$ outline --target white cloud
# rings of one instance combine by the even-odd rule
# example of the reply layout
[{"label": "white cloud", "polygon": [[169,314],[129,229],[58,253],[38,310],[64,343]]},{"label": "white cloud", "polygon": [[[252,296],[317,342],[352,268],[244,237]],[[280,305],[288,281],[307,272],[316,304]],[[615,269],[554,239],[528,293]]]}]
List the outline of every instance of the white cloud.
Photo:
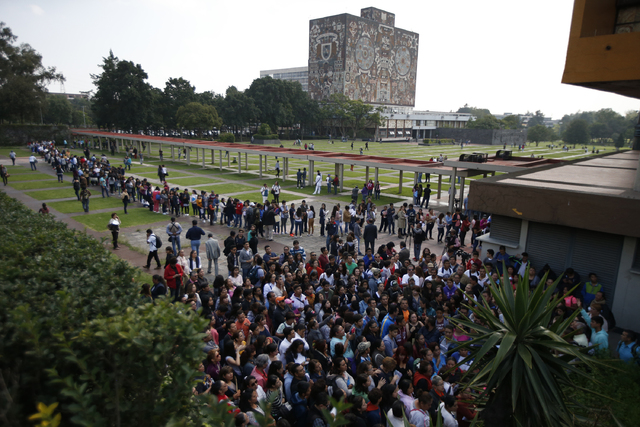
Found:
[{"label": "white cloud", "polygon": [[30,4],[30,8],[33,14],[41,16],[42,14],[43,16],[45,12],[44,11],[40,6],[32,4],[31,6]]}]

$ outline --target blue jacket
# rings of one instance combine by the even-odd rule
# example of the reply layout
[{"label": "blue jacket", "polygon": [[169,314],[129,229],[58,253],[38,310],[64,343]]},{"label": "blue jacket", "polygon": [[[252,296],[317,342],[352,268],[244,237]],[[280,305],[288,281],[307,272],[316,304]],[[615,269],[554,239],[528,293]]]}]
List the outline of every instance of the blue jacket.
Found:
[{"label": "blue jacket", "polygon": [[307,405],[307,399],[302,399],[297,392],[291,397],[290,403],[292,406],[292,411],[296,426],[305,426],[307,421],[308,410]]}]

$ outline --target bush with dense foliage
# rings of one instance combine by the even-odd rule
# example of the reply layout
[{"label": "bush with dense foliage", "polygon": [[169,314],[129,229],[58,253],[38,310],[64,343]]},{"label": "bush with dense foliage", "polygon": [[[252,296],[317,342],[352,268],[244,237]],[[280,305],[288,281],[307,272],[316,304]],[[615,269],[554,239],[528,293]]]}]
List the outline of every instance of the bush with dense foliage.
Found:
[{"label": "bush with dense foliage", "polygon": [[34,212],[0,191],[0,232],[3,237],[3,250],[0,255],[3,267],[0,271],[0,423],[6,426],[34,425],[27,418],[41,409],[58,402],[63,425],[119,426],[166,425],[170,420],[183,418],[193,411],[192,387],[197,367],[204,355],[200,349],[204,323],[200,318],[163,300],[154,305],[139,298],[140,285],[134,281],[137,270],[111,255],[102,244],[86,234],[68,229],[65,224]]},{"label": "bush with dense foliage", "polygon": [[228,132],[226,133],[221,133],[217,139],[217,141],[222,142],[227,142],[234,143],[235,141],[235,137],[233,133]]}]

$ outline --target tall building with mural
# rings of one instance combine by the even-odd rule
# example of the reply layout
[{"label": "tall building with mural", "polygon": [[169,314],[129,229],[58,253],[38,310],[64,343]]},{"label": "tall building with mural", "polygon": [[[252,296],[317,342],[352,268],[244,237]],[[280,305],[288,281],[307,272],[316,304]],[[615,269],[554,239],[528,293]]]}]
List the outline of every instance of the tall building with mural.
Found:
[{"label": "tall building with mural", "polygon": [[415,100],[419,34],[395,27],[395,14],[370,7],[361,10],[361,17],[348,14],[343,14],[310,20],[309,27],[309,69],[308,90],[313,100],[325,100],[335,93],[341,93],[354,100],[361,100],[369,104],[389,106],[415,107]]}]

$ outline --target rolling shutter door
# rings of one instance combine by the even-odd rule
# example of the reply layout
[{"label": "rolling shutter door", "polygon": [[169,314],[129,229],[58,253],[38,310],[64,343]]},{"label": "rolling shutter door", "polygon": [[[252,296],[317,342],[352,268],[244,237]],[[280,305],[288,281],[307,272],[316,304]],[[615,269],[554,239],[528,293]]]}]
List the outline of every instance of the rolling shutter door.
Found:
[{"label": "rolling shutter door", "polygon": [[573,245],[573,252],[570,267],[580,274],[583,284],[589,281],[588,274],[592,272],[599,276],[599,281],[602,285],[605,292],[605,296],[608,301],[613,301],[623,243],[623,236],[583,230],[575,229],[575,239]]},{"label": "rolling shutter door", "polygon": [[536,268],[536,271],[540,271],[545,264],[548,264],[556,275],[560,275],[565,269],[566,259],[570,249],[571,233],[571,228],[554,225],[531,222],[529,222],[526,250],[532,265]]},{"label": "rolling shutter door", "polygon": [[518,218],[514,218],[503,216],[493,215],[491,219],[491,228],[490,237],[503,242],[518,245],[519,241],[520,241],[521,227],[522,220]]}]

